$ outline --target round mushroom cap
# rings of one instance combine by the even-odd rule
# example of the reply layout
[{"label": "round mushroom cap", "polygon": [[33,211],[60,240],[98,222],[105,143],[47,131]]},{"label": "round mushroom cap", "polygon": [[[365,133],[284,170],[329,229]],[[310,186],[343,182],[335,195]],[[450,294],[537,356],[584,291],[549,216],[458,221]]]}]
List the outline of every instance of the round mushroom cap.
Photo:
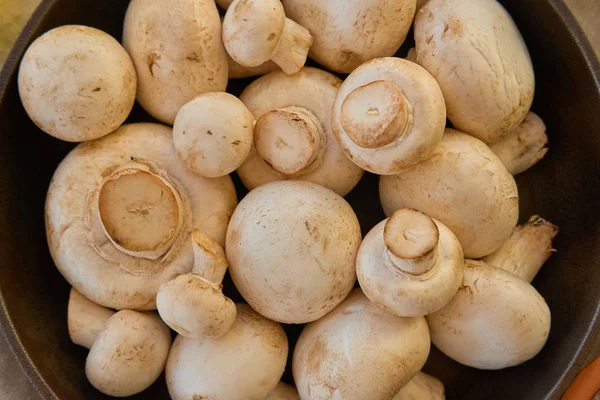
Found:
[{"label": "round mushroom cap", "polygon": [[402,208],[413,208],[423,212],[447,226],[460,241],[465,257],[474,258],[482,257],[495,251],[510,237],[518,221],[519,203],[517,187],[514,179],[496,155],[481,141],[469,135],[447,128],[441,141],[431,157],[399,175],[381,177],[379,190],[381,203],[387,216]]},{"label": "round mushroom cap", "polygon": [[211,178],[224,176],[236,170],[248,156],[252,145],[254,118],[252,114],[239,99],[232,95],[224,92],[202,94],[183,106],[177,115],[173,129],[174,146],[186,166],[199,175]]},{"label": "round mushroom cap", "polygon": [[30,46],[21,61],[18,78],[19,93],[24,107],[28,115],[39,128],[51,136],[70,142],[80,142],[95,139],[111,133],[123,123],[129,114],[134,104],[136,91],[136,72],[129,56],[123,47],[109,34],[94,28],[78,25],[66,25],[51,30],[36,39]]},{"label": "round mushroom cap", "polygon": [[333,311],[321,319],[307,325],[302,332],[295,347],[293,359],[293,374],[301,398],[315,400],[343,399],[352,400],[379,399],[392,399],[400,390],[424,365],[430,350],[430,336],[425,318],[421,317],[407,318],[395,316],[386,312],[369,301],[359,289],[355,289],[346,300]]},{"label": "round mushroom cap", "polygon": [[331,191],[315,184],[299,181],[282,181],[266,184],[252,191],[242,200],[232,216],[227,232],[226,251],[230,266],[229,270],[236,287],[248,303],[259,313],[273,320],[286,323],[306,323],[322,317],[334,308],[348,295],[355,282],[355,261],[361,238],[359,222],[351,207],[343,198]]},{"label": "round mushroom cap", "polygon": [[543,297],[528,283],[506,271],[491,267],[484,263],[466,260],[463,283],[456,296],[441,310],[427,317],[433,344],[446,355],[460,363],[474,368],[495,370],[518,365],[534,357],[543,348],[549,334],[551,320],[550,311]]},{"label": "round mushroom cap", "polygon": [[282,326],[259,315],[246,304],[237,304],[237,317],[232,327],[225,335],[218,339],[212,338],[194,339],[178,336],[174,342],[166,365],[166,380],[170,396],[174,400],[188,400],[193,398],[222,399],[232,400],[265,399],[276,387],[284,371],[288,354],[288,341]]},{"label": "round mushroom cap", "polygon": [[294,386],[288,384],[283,382],[279,382],[274,391],[270,393],[266,400],[300,400],[299,394]]},{"label": "round mushroom cap", "polygon": [[110,396],[120,397],[131,396],[148,388],[160,375],[165,367],[171,344],[171,338],[170,331],[159,318],[154,318],[143,313],[129,310],[124,310],[117,313],[110,318],[94,343],[87,357],[85,367],[86,376],[92,385],[101,392]]}]

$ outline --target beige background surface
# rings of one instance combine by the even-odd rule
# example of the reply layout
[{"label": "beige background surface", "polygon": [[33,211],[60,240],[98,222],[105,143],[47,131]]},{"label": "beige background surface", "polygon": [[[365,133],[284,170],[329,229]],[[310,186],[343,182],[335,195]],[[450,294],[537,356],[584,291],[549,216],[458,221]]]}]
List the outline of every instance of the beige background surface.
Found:
[{"label": "beige background surface", "polygon": [[[34,391],[10,352],[3,338],[0,338],[0,400],[34,400],[39,398],[36,392]],[[8,53],[12,44],[39,0],[0,0],[0,65],[2,64]],[[599,56],[600,56],[600,0],[565,0],[570,7],[583,28]],[[600,355],[600,340],[595,353]]]}]

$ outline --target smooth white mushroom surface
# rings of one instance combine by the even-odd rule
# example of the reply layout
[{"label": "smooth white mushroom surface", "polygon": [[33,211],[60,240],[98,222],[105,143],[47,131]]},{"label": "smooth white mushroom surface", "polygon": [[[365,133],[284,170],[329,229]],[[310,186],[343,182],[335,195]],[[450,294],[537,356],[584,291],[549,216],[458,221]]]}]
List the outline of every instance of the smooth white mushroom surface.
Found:
[{"label": "smooth white mushroom surface", "polygon": [[237,203],[235,189],[229,176],[216,179],[203,178],[193,173],[179,160],[172,141],[172,130],[168,127],[156,124],[131,124],[124,126],[109,136],[79,145],[69,153],[57,168],[48,191],[45,211],[47,238],[51,254],[58,269],[74,288],[95,302],[111,308],[148,310],[156,308],[155,298],[160,285],[176,275],[190,272],[193,262],[193,252],[189,236],[194,229],[199,229],[224,244],[227,223]]},{"label": "smooth white mushroom surface", "polygon": [[331,191],[315,184],[299,181],[280,181],[263,185],[252,191],[242,200],[232,216],[227,233],[226,252],[230,265],[230,273],[236,287],[244,298],[255,310],[268,318],[285,323],[306,323],[322,317],[338,305],[348,294],[354,285],[356,277],[355,262],[361,238],[360,226],[354,211],[343,198]]},{"label": "smooth white mushroom surface", "polygon": [[39,128],[51,136],[70,142],[80,142],[95,139],[111,133],[123,123],[134,105],[136,89],[136,72],[129,56],[117,40],[108,34],[95,28],[78,25],[66,25],[48,31],[33,42],[24,55],[20,65],[18,80],[19,93],[23,105],[28,115]]},{"label": "smooth white mushroom surface", "polygon": [[295,387],[289,384],[283,383],[285,382],[280,382],[277,386],[274,391],[270,393],[266,400],[300,400],[299,395]]},{"label": "smooth white mushroom surface", "polygon": [[443,383],[436,378],[423,372],[419,372],[409,381],[393,399],[394,400],[445,400],[445,389]]},{"label": "smooth white mushroom surface", "polygon": [[359,289],[355,289],[346,300],[333,311],[319,320],[311,323],[304,328],[295,347],[293,359],[293,375],[302,400],[326,400],[333,399],[356,400],[374,399],[391,400],[400,390],[423,366],[428,356],[430,348],[429,330],[423,317],[406,318],[398,317],[386,312],[369,301]]}]

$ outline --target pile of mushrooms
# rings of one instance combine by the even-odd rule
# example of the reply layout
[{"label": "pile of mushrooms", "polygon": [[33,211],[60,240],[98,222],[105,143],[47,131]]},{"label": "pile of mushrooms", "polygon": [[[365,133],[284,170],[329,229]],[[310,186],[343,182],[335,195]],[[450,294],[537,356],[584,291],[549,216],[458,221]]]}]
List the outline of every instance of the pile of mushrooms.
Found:
[{"label": "pile of mushrooms", "polygon": [[[67,317],[69,338],[89,350],[84,369],[90,384],[105,395],[127,397],[149,388],[165,372],[167,389],[173,400],[312,400],[325,399],[444,400],[444,383],[425,372],[431,344],[454,361],[480,370],[518,366],[543,350],[551,328],[550,308],[531,283],[552,253],[559,227],[536,215],[519,226],[519,194],[514,175],[525,173],[548,154],[548,138],[543,120],[531,110],[535,81],[528,50],[512,18],[496,0],[377,0],[344,2],[308,0],[131,0],[124,19],[122,43],[93,27],[70,25],[52,29],[35,40],[22,58],[18,79],[19,92],[25,111],[41,131],[64,141],[79,142],[57,167],[46,195],[45,217],[48,246],[57,269],[71,285]],[[379,176],[379,191],[363,194],[361,204],[343,198],[358,186],[366,171]],[[136,101],[157,123],[125,123]],[[306,324],[293,349],[281,324]],[[226,92],[228,80],[256,76],[253,81],[238,81],[239,97]],[[413,26],[416,48],[397,53]],[[332,72],[349,74],[343,81]],[[321,66],[305,66],[309,58]],[[242,183],[234,187],[234,172]]]}]

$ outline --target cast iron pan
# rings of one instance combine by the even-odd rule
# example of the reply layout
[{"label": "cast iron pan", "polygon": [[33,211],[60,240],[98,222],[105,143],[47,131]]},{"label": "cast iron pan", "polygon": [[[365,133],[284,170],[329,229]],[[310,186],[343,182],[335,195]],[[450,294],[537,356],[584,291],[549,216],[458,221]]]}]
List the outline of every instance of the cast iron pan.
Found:
[{"label": "cast iron pan", "polygon": [[[533,109],[547,122],[551,152],[540,164],[517,179],[520,191],[522,221],[535,212],[559,225],[561,230],[555,245],[558,251],[545,266],[534,282],[552,310],[552,328],[547,345],[537,358],[518,367],[496,372],[480,371],[457,365],[433,348],[426,370],[442,379],[446,386],[448,399],[558,399],[585,361],[600,331],[600,212],[597,208],[600,195],[600,67],[590,47],[566,6],[559,0],[504,0],[504,4],[515,19],[527,43],[534,62],[537,86]],[[106,399],[87,382],[84,372],[85,349],[71,343],[67,333],[66,315],[69,286],[55,268],[47,250],[43,213],[45,194],[54,169],[72,146],[44,134],[29,120],[19,100],[16,81],[19,62],[28,44],[43,32],[62,24],[84,24],[104,30],[119,39],[127,0],[44,0],[21,34],[0,75],[0,302],[0,323],[13,351],[32,382],[44,399]],[[384,217],[377,198],[377,179],[369,174],[347,198],[359,215],[364,233]],[[163,376],[150,388],[133,399],[169,399]],[[302,327],[287,325],[286,329],[292,346]],[[151,120],[137,105],[129,121]],[[246,82],[237,82],[229,89],[237,95]],[[240,300],[229,280],[224,283],[231,295]],[[292,381],[289,367],[283,379]],[[237,181],[240,197],[245,193]]]}]

